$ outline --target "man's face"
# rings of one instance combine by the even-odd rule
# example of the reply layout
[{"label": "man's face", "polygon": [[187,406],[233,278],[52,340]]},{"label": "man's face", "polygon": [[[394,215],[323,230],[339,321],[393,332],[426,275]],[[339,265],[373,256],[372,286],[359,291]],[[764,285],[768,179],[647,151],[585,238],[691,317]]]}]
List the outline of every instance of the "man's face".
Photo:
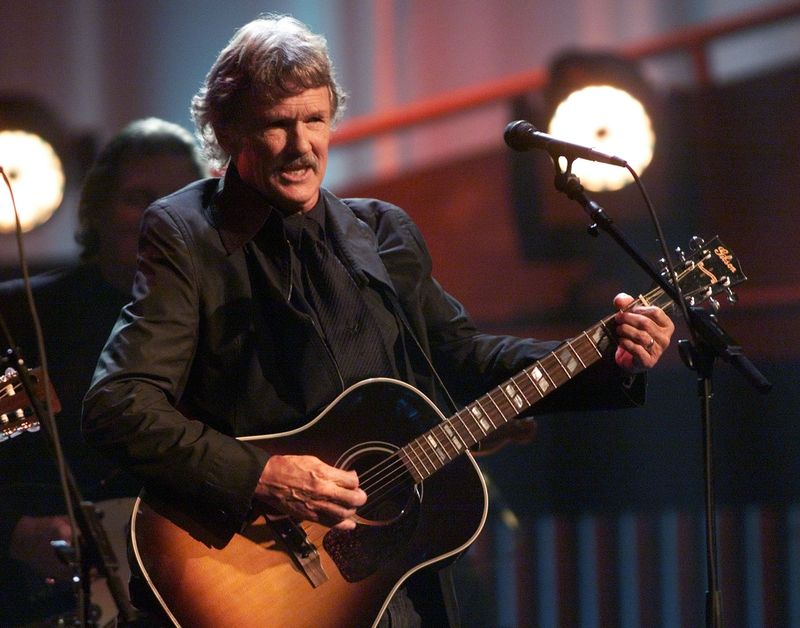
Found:
[{"label": "man's face", "polygon": [[271,106],[265,107],[253,106],[253,131],[241,140],[241,145],[232,157],[242,180],[263,193],[278,209],[287,214],[311,209],[316,204],[326,168],[331,127],[331,107],[328,87],[320,87],[306,90],[286,98]]},{"label": "man's face", "polygon": [[100,257],[104,265],[117,266],[128,269],[134,268],[136,263],[139,226],[143,212],[152,202],[177,190],[198,178],[196,168],[190,159],[184,156],[165,153],[131,158],[123,162],[116,182],[107,216],[98,226]]}]

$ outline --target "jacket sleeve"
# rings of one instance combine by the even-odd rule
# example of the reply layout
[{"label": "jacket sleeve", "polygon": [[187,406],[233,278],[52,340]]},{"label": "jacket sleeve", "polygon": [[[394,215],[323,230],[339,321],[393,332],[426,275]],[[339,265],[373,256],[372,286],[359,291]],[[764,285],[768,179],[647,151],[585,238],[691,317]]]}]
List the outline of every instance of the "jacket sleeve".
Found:
[{"label": "jacket sleeve", "polygon": [[[469,403],[520,370],[552,352],[561,342],[483,333],[479,331],[462,304],[445,290],[432,275],[432,262],[426,245],[418,229],[405,212],[393,206],[384,209],[375,226],[385,261],[419,340],[432,359],[437,371],[458,403]],[[609,352],[598,362],[534,406],[535,414],[554,411],[620,408],[644,403],[645,375],[631,377],[618,368],[613,358],[613,343]]]},{"label": "jacket sleeve", "polygon": [[99,359],[92,384],[84,400],[82,431],[88,442],[128,469],[142,481],[147,489],[168,494],[195,504],[204,504],[211,518],[227,525],[237,526],[247,514],[258,477],[266,461],[266,454],[257,448],[213,429],[203,422],[184,415],[179,409],[181,396],[191,371],[201,325],[200,304],[202,298],[193,232],[178,214],[163,206],[154,205],[144,214],[138,267],[132,302],[123,309]]}]

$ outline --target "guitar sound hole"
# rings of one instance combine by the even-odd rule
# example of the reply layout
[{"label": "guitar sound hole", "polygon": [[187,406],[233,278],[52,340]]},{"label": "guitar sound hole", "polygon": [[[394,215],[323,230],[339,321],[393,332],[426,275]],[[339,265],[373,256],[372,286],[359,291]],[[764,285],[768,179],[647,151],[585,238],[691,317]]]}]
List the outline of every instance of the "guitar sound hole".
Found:
[{"label": "guitar sound hole", "polygon": [[367,503],[358,509],[356,515],[358,523],[365,525],[385,525],[395,522],[409,510],[411,506],[420,501],[422,497],[422,487],[414,484],[413,480],[396,454],[398,447],[384,442],[371,442],[358,445],[345,453],[337,464],[341,468],[355,470],[359,476],[360,486],[367,494]]}]

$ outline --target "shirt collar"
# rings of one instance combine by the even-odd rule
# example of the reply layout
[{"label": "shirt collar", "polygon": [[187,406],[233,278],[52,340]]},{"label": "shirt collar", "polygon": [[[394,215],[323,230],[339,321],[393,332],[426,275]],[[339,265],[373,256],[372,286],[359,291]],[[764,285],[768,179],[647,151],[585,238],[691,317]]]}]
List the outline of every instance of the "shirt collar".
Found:
[{"label": "shirt collar", "polygon": [[[271,229],[282,229],[283,214],[273,207],[259,191],[244,182],[239,175],[232,161],[228,167],[213,202],[214,223],[218,229],[224,246],[229,255],[251,241],[268,222],[272,224]],[[320,224],[321,232],[325,233],[326,217],[324,196],[321,190],[318,201],[305,215]]]},{"label": "shirt collar", "polygon": [[[283,240],[282,214],[272,207],[262,194],[242,181],[233,163],[231,162],[211,204],[212,220],[219,231],[222,242],[229,255],[242,248],[248,242],[253,240],[262,228],[271,233],[270,239]],[[392,283],[376,251],[377,245],[375,235],[369,227],[355,216],[338,198],[321,188],[319,201],[311,213],[311,218],[319,221],[324,230],[333,229],[338,233],[337,238],[348,261],[353,267],[361,269],[391,288]]]},{"label": "shirt collar", "polygon": [[278,213],[267,201],[261,193],[241,180],[235,166],[231,161],[212,202],[211,210],[214,223],[219,231],[222,242],[229,255],[241,248],[256,235],[267,222],[281,219]]}]

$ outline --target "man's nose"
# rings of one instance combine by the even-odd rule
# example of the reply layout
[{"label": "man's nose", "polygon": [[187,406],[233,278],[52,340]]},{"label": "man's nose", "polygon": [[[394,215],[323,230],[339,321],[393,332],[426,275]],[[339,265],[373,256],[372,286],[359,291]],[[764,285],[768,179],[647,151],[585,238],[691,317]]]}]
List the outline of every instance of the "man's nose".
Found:
[{"label": "man's nose", "polygon": [[290,146],[299,154],[304,154],[311,151],[312,148],[308,131],[305,125],[302,121],[298,121],[291,128],[288,139]]}]

